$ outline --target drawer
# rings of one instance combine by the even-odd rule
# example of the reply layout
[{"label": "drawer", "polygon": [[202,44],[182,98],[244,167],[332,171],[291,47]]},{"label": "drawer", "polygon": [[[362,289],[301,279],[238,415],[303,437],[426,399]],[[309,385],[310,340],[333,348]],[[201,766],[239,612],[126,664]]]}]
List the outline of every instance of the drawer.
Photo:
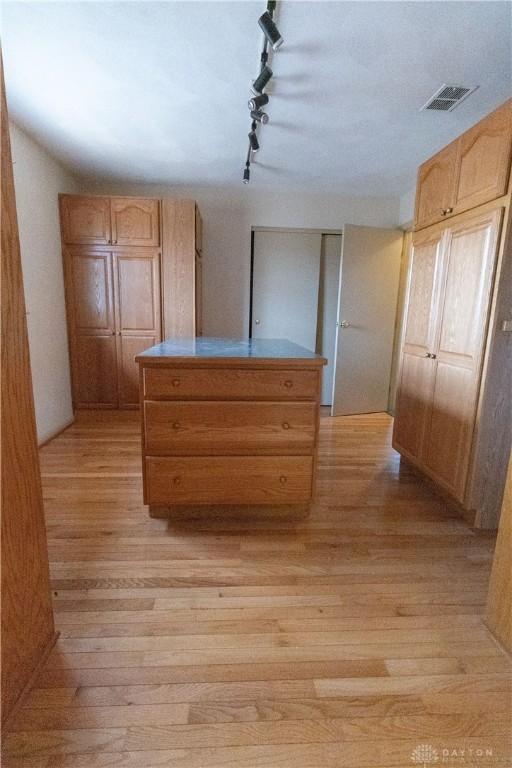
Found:
[{"label": "drawer", "polygon": [[251,456],[217,457],[146,457],[146,494],[145,503],[157,505],[174,504],[282,504],[307,502],[311,498],[313,457],[289,456],[279,457]]},{"label": "drawer", "polygon": [[283,402],[256,402],[200,401],[188,402],[144,401],[145,429],[145,450],[147,454],[188,455],[273,454],[311,454],[314,448],[317,407],[316,402],[305,403]]},{"label": "drawer", "polygon": [[295,400],[308,399],[315,400],[318,396],[320,375],[318,370],[239,369],[213,368],[192,368],[144,367],[144,398],[149,399],[200,399],[221,400],[225,399],[244,400]]}]

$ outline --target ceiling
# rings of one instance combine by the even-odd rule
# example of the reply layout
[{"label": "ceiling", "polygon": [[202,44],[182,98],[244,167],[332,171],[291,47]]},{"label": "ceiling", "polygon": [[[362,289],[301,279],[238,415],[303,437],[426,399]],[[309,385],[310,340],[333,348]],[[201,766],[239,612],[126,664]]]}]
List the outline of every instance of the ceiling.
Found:
[{"label": "ceiling", "polygon": [[[266,7],[265,2],[5,2],[2,29],[6,83],[11,117],[74,171],[97,178],[174,185],[239,186],[247,148],[249,82],[257,75],[262,37],[256,20]],[[401,194],[413,184],[416,165],[507,98],[511,92],[511,4],[507,2],[297,2],[289,0],[279,4],[276,19],[286,44],[274,55],[270,123],[260,130],[261,149],[253,166],[251,186],[293,190],[318,190],[355,195]],[[418,111],[441,84],[479,85],[479,89],[452,113]]]}]

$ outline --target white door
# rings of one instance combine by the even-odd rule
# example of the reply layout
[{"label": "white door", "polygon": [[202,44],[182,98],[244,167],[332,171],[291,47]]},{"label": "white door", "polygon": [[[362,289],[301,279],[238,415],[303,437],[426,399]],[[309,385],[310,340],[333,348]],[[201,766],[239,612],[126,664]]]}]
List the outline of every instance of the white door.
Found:
[{"label": "white door", "polygon": [[321,404],[328,406],[332,405],[334,363],[336,339],[336,324],[338,300],[340,260],[341,256],[341,235],[331,234],[322,235],[322,256],[321,261],[318,318],[317,351],[328,360],[322,371],[322,381]]},{"label": "white door", "polygon": [[388,407],[389,389],[403,233],[399,230],[394,230],[346,225],[343,232],[342,255],[341,260],[332,416],[386,411]]},{"label": "white door", "polygon": [[252,318],[252,337],[257,338],[285,338],[315,352],[316,346],[320,260],[321,248],[321,234],[284,231],[255,231],[254,239]]}]

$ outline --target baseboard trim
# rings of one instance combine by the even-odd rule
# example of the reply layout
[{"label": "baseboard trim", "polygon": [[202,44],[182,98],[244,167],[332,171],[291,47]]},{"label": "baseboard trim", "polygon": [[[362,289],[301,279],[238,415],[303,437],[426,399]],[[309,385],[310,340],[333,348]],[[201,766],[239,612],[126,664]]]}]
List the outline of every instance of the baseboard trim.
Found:
[{"label": "baseboard trim", "polygon": [[75,419],[74,414],[71,419],[69,419],[66,423],[55,430],[48,436],[42,441],[38,443],[38,447],[41,448],[47,444],[58,436],[70,426],[74,423]]},{"label": "baseboard trim", "polygon": [[60,635],[60,631],[55,631],[43,651],[37,663],[14,705],[2,724],[3,729],[8,730],[9,728],[9,723],[21,707],[26,696],[33,687],[39,674],[44,666]]}]

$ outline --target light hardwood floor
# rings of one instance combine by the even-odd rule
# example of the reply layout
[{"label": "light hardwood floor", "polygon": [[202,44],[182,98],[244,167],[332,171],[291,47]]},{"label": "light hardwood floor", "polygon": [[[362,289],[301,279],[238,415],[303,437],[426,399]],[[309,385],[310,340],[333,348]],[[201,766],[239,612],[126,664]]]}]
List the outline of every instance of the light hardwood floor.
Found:
[{"label": "light hardwood floor", "polygon": [[391,418],[384,414],[322,420],[317,501],[308,518],[237,516],[174,521],[149,519],[141,502],[139,415],[129,412],[87,412],[41,452],[55,606],[61,637],[35,687],[13,720],[5,740],[4,768],[151,768],[156,765],[189,768],[389,768],[427,764],[413,761],[413,749],[426,744],[439,764],[507,768],[512,764],[510,663],[484,625],[482,620],[494,540],[487,534],[476,534],[408,470],[400,470],[399,458],[390,447]]}]

